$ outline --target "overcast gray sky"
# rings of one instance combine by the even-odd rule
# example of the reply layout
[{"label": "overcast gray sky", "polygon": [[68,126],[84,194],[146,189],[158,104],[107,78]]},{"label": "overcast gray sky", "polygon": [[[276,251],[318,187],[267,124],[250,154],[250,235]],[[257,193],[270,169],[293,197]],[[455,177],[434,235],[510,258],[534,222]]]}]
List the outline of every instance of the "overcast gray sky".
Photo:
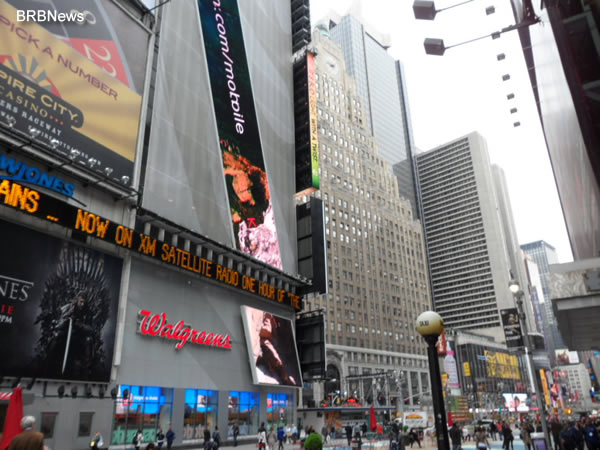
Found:
[{"label": "overcast gray sky", "polygon": [[[514,23],[509,0],[475,0],[471,3],[439,13],[434,21],[418,21],[414,19],[411,0],[362,0],[360,7],[362,16],[375,30],[390,35],[392,44],[389,53],[402,61],[405,67],[415,143],[421,150],[427,150],[475,130],[480,132],[487,140],[491,160],[505,170],[520,244],[542,239],[556,247],[561,263],[573,260],[542,131],[517,32],[511,31],[495,41],[490,38],[448,50],[443,57],[425,55],[423,47],[424,37],[442,38],[447,46],[491,33]],[[310,0],[313,24],[332,10],[343,15],[358,0]],[[437,9],[459,3],[463,0],[435,0]],[[487,16],[484,9],[492,4],[497,13]],[[506,59],[499,62],[495,56],[504,52]],[[515,94],[515,100],[507,100],[506,95],[511,92]],[[510,74],[511,79],[506,82],[501,80],[504,74]],[[519,109],[515,115],[509,112],[511,107]],[[512,126],[515,121],[522,122],[520,127]]]}]

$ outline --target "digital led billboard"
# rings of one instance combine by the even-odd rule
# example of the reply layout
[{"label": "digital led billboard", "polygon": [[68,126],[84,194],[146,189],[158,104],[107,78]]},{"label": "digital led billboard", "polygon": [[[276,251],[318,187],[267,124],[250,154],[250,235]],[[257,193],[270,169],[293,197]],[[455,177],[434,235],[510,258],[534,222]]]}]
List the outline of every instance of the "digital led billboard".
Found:
[{"label": "digital led billboard", "polygon": [[270,190],[257,119],[237,0],[225,2],[214,2],[210,0],[197,0],[206,55],[224,173],[236,245],[241,251],[277,268],[282,268],[282,264]]},{"label": "digital led billboard", "polygon": [[2,239],[2,256],[0,260],[0,341],[2,345],[2,375],[88,381],[109,381],[111,371],[122,262],[120,259],[0,220],[0,235]]},{"label": "digital led billboard", "polygon": [[[31,0],[0,0],[0,126],[12,128],[34,137],[40,142],[46,144],[45,149],[49,154],[66,156],[123,184],[127,184],[132,174],[138,134],[148,39],[148,33],[112,2],[88,1],[82,9],[82,3],[76,0],[58,0],[42,2]],[[17,9],[38,9],[42,6],[46,10],[82,12],[84,23],[17,21]]]},{"label": "digital led billboard", "polygon": [[527,394],[523,393],[502,393],[505,401],[505,407],[511,412],[528,412],[529,408],[527,405]]},{"label": "digital led billboard", "polygon": [[262,384],[301,387],[302,383],[300,368],[296,347],[292,321],[288,319],[257,309],[242,305],[241,309],[249,355],[251,370],[255,384]]}]

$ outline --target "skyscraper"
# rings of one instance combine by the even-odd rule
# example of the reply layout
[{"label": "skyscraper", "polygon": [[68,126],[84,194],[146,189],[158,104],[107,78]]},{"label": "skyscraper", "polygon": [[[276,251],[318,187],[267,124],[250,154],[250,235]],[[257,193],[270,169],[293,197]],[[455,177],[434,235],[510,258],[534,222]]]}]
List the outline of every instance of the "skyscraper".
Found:
[{"label": "skyscraper", "polygon": [[346,64],[346,72],[355,79],[358,97],[363,107],[364,115],[362,119],[376,141],[379,155],[388,162],[398,180],[398,187],[400,194],[410,201],[414,214],[418,217],[412,150],[412,133],[402,65],[386,52],[389,46],[386,37],[378,36],[377,32],[368,28],[357,16],[349,14],[341,18],[332,16],[328,22],[330,38],[341,46]]},{"label": "skyscraper", "polygon": [[544,300],[544,310],[547,328],[544,332],[550,355],[550,361],[555,362],[555,349],[566,348],[562,338],[559,332],[555,315],[552,309],[552,304],[549,286],[549,264],[558,264],[558,259],[556,251],[553,246],[542,240],[520,245],[524,252],[532,258],[537,266],[540,275]]},{"label": "skyscraper", "polygon": [[474,132],[417,156],[416,162],[423,214],[423,222],[429,259],[432,294],[435,310],[440,313],[449,327],[468,329],[493,329],[486,331],[500,338],[502,335],[498,310],[514,306],[514,301],[508,288],[510,264],[507,255],[503,229],[499,216],[491,168],[484,137]]},{"label": "skyscraper", "polygon": [[316,53],[319,143],[321,178],[320,194],[324,202],[329,289],[327,294],[307,299],[307,309],[325,308],[327,325],[328,370],[330,377],[338,380],[337,385],[327,389],[354,392],[364,400],[373,395],[371,374],[401,369],[406,372],[403,398],[412,397],[410,402],[417,401],[420,394],[427,391],[428,378],[424,344],[414,329],[414,320],[421,311],[431,308],[422,228],[420,222],[414,218],[410,203],[398,194],[397,181],[390,169],[390,164],[378,154],[376,143],[365,121],[360,119],[366,115],[354,81],[345,71],[343,53],[338,45],[317,31],[311,43]]}]

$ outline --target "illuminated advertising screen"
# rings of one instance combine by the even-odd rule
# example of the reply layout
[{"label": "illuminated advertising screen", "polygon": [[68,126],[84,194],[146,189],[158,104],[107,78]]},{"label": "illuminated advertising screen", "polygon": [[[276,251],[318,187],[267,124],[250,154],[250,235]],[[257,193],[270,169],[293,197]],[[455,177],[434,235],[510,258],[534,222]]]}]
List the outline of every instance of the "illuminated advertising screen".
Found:
[{"label": "illuminated advertising screen", "polygon": [[502,393],[505,401],[505,407],[511,412],[528,412],[529,408],[526,403],[527,399],[527,394],[523,393]]},{"label": "illuminated advertising screen", "polygon": [[262,384],[301,387],[302,383],[299,361],[296,347],[292,321],[288,319],[257,309],[242,305],[241,309],[254,384]]},{"label": "illuminated advertising screen", "polygon": [[4,221],[0,221],[0,234],[2,238],[2,256],[0,260],[0,341],[2,345],[2,375],[70,380],[108,382],[111,371],[122,262],[117,258],[27,229]]},{"label": "illuminated advertising screen", "polygon": [[257,119],[237,0],[215,3],[211,0],[198,0],[198,4],[218,132],[220,149],[236,245],[241,251],[277,268],[282,268],[282,263],[269,185]]},{"label": "illuminated advertising screen", "polygon": [[556,349],[555,351],[556,365],[560,365],[579,364],[579,359],[578,355],[576,351],[570,351],[567,349]]},{"label": "illuminated advertising screen", "polygon": [[[66,156],[121,183],[127,184],[132,174],[138,133],[148,39],[148,33],[114,4],[96,0],[83,3],[76,0],[0,0],[0,126],[9,127],[35,137],[40,142],[46,144],[45,150],[54,155]],[[20,21],[17,15],[22,10],[38,10],[81,14],[82,21]]]}]

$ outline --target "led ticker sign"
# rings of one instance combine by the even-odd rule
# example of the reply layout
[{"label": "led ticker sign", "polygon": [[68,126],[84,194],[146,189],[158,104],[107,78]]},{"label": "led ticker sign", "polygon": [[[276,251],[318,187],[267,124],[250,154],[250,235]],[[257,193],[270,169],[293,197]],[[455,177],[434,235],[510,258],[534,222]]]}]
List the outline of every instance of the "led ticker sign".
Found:
[{"label": "led ticker sign", "polygon": [[190,272],[202,277],[211,279],[215,281],[279,303],[291,306],[298,310],[301,310],[301,297],[263,281],[194,254],[176,246],[156,239],[85,210],[68,204],[50,196],[8,180],[2,180],[0,184],[0,205],[4,205],[83,233],[104,241]]}]

